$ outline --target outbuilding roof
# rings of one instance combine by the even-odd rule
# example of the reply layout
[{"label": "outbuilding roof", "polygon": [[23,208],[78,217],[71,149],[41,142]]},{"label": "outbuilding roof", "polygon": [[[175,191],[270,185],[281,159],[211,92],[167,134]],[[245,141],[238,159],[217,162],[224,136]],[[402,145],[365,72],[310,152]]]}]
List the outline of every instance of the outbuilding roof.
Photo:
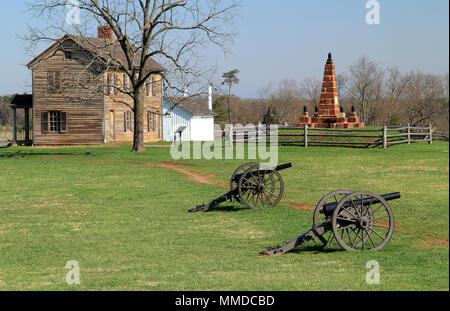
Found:
[{"label": "outbuilding roof", "polygon": [[185,110],[190,113],[194,116],[213,116],[218,115],[213,110],[209,110],[208,105],[207,98],[200,96],[196,96],[194,97],[183,98],[181,97],[169,98],[165,97],[165,100],[169,101],[169,106],[175,105]]}]

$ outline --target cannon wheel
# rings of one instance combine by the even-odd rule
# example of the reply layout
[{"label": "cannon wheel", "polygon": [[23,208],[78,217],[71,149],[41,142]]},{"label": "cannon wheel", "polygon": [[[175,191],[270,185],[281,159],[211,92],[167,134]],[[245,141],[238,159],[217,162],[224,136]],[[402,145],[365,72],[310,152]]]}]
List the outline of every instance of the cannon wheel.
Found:
[{"label": "cannon wheel", "polygon": [[[392,236],[394,229],[394,218],[393,213],[389,205],[384,198],[379,195],[366,191],[358,191],[347,195],[340,200],[332,215],[332,229],[336,240],[344,249],[352,251],[359,250],[378,250],[383,248],[388,242]],[[372,198],[377,199],[380,203],[359,204],[354,202],[361,202],[367,198],[370,202]],[[343,205],[347,202],[349,202],[348,208]]]},{"label": "cannon wheel", "polygon": [[284,182],[279,172],[269,168],[264,168],[260,169],[260,164],[256,164],[245,170],[238,183],[239,196],[242,203],[251,208],[271,208],[278,204],[282,197],[284,190]]},{"label": "cannon wheel", "polygon": [[[313,227],[315,227],[323,222],[328,221],[330,217],[327,217],[325,214],[321,213],[322,209],[325,204],[332,203],[336,203],[340,201],[343,197],[353,192],[353,191],[349,190],[341,189],[330,192],[321,198],[317,204],[314,211],[313,218]],[[333,231],[327,231],[324,235],[318,236],[319,240],[326,246],[330,246],[334,237]]]},{"label": "cannon wheel", "polygon": [[231,177],[230,182],[230,190],[234,190],[237,186],[238,183],[234,181],[236,175],[242,174],[246,169],[257,164],[259,164],[255,162],[249,162],[239,166],[239,167],[235,169]]}]

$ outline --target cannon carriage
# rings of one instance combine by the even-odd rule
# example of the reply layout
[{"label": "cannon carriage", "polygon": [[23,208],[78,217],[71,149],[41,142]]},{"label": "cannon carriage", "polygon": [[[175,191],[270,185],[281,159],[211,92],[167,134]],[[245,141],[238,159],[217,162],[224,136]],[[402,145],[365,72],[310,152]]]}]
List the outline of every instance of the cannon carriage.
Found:
[{"label": "cannon carriage", "polygon": [[325,195],[317,204],[313,216],[313,228],[284,244],[260,253],[260,255],[278,255],[283,254],[297,247],[306,242],[317,238],[322,242],[324,246],[330,245],[335,241],[343,248],[350,251],[367,250],[380,250],[388,243],[392,236],[394,229],[394,216],[391,208],[387,201],[400,198],[400,193],[398,192],[380,195],[367,191],[336,190]]},{"label": "cannon carriage", "polygon": [[[400,198],[401,193],[397,192],[381,195],[366,191],[337,190],[328,193],[320,199],[315,208],[313,215],[313,228],[288,242],[260,253],[260,255],[279,255],[288,252],[306,242],[317,238],[325,247],[336,243],[346,250],[352,251],[365,250],[380,250],[388,243],[392,236],[394,229],[394,216],[388,201]],[[292,167],[291,163],[282,164],[272,168],[253,162],[248,162],[235,169],[230,179],[230,190],[224,194],[206,203],[189,210],[189,212],[207,211],[221,203],[234,200],[253,209],[274,207],[282,198],[284,190],[284,183],[279,171]]]},{"label": "cannon carriage", "polygon": [[226,193],[216,198],[205,204],[200,205],[188,211],[192,212],[207,211],[219,204],[228,200],[231,202],[233,199],[242,204],[252,209],[267,208],[271,208],[278,204],[283,195],[284,189],[284,183],[279,171],[292,167],[292,163],[287,163],[279,165],[273,168],[254,162],[250,162],[242,165],[235,169],[230,179],[230,190]]}]

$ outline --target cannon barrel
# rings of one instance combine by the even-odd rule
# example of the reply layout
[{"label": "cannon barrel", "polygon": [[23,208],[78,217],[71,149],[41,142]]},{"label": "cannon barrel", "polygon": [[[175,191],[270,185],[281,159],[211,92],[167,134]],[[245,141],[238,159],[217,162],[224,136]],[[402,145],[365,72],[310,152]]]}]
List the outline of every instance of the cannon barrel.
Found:
[{"label": "cannon barrel", "polygon": [[[266,174],[267,172],[268,171],[273,170],[278,171],[292,167],[292,164],[290,163],[286,163],[284,164],[278,165],[274,168],[272,169],[264,168],[264,165],[260,165],[262,166],[262,169],[258,170],[263,174]],[[239,174],[238,174],[233,177],[233,180],[237,183],[243,174],[243,173]]]},{"label": "cannon barrel", "polygon": [[[329,203],[324,205],[323,208],[323,213],[328,216],[331,216],[333,212],[336,208],[339,202],[332,202],[334,203]],[[380,196],[383,198],[387,201],[397,199],[401,198],[400,197],[400,192],[395,192],[393,193],[385,194]],[[366,206],[370,204],[375,204],[380,203],[380,200],[374,197],[372,198],[365,198],[362,203]],[[358,200],[354,200],[353,203],[357,205],[361,205],[361,201],[360,199]],[[347,207],[351,205],[351,201],[348,201],[344,203],[344,207]]]},{"label": "cannon barrel", "polygon": [[278,171],[292,167],[292,165],[289,161],[289,163],[282,164],[275,167],[274,170]]}]

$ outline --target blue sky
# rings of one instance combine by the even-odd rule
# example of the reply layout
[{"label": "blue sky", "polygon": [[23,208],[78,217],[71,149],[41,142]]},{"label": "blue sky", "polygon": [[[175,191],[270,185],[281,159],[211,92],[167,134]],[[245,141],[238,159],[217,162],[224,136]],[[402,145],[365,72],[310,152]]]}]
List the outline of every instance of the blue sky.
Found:
[{"label": "blue sky", "polygon": [[[214,49],[206,50],[208,61],[219,65],[219,81],[220,73],[236,68],[240,70],[240,83],[233,89],[236,95],[247,97],[257,96],[258,90],[270,83],[276,84],[283,79],[301,80],[307,77],[321,78],[324,63],[328,52],[332,51],[337,73],[347,71],[349,65],[356,61],[360,56],[365,55],[383,67],[398,66],[403,73],[412,70],[420,70],[430,73],[443,74],[449,71],[449,0],[378,0],[380,4],[380,25],[366,25],[365,18],[367,11],[365,7],[367,0],[242,0],[243,4],[241,15],[236,21],[236,27],[240,32],[231,48],[234,54],[225,56]],[[24,52],[22,44],[17,38],[17,34],[24,32],[26,23],[31,19],[25,11],[25,1],[3,1],[0,14],[0,29],[4,44],[0,49],[0,94],[31,92],[29,85],[31,73],[25,66],[31,57]]]}]

